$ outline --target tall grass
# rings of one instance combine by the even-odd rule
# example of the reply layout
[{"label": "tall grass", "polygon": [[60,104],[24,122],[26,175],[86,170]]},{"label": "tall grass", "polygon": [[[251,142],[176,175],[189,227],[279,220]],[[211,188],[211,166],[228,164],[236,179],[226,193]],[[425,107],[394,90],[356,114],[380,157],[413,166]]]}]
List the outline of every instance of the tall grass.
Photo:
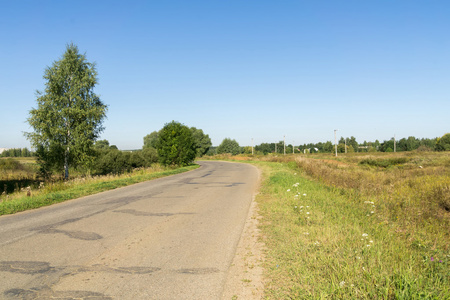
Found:
[{"label": "tall grass", "polygon": [[[329,155],[303,156],[273,156],[255,157],[253,162],[263,170],[263,183],[257,199],[263,219],[262,228],[267,249],[265,266],[268,279],[265,298],[270,299],[450,299],[450,213],[447,205],[449,197],[450,161],[448,153],[405,153],[388,155],[350,155],[336,159]],[[370,159],[376,163],[367,163]]]}]

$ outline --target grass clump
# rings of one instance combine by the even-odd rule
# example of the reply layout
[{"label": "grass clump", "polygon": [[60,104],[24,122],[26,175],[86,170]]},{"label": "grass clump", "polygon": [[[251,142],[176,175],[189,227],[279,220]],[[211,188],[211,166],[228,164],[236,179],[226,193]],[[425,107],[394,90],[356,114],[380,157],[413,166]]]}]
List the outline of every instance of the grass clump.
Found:
[{"label": "grass clump", "polygon": [[360,165],[367,165],[377,167],[387,168],[393,166],[399,165],[407,163],[411,159],[404,157],[396,157],[398,158],[378,159],[374,159],[370,158],[364,159],[359,162]]}]

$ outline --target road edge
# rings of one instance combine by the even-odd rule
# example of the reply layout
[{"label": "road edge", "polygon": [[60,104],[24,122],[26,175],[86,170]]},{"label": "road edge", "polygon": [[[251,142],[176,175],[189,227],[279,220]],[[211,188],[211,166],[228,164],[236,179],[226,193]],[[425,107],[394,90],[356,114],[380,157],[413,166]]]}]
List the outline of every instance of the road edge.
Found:
[{"label": "road edge", "polygon": [[259,221],[262,217],[259,214],[258,204],[256,201],[256,197],[259,191],[261,184],[261,170],[255,166],[258,171],[258,182],[255,192],[252,196],[252,199],[242,233],[236,249],[236,252],[228,272],[222,295],[222,300],[231,300],[242,299],[251,300],[262,299],[264,292],[263,266],[265,245],[262,241],[261,234],[259,227]]}]

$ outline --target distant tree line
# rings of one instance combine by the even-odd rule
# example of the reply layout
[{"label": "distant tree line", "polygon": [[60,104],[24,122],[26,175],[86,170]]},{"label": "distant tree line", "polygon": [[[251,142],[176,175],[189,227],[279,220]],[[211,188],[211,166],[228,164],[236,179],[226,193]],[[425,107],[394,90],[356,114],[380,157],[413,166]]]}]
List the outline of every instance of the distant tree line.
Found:
[{"label": "distant tree line", "polygon": [[0,155],[0,157],[31,157],[35,155],[35,153],[31,151],[26,148],[10,148],[12,149],[7,149],[3,151]]},{"label": "distant tree line", "polygon": [[[420,151],[450,151],[450,134],[446,134],[440,138],[425,138],[419,139],[412,136],[395,141],[394,146],[394,139],[386,140],[382,142],[377,140],[370,142],[365,141],[361,143],[357,142],[355,137],[352,136],[348,138],[341,137],[337,144],[337,153],[368,152],[385,152]],[[263,154],[276,153],[280,154],[303,153],[335,153],[335,145],[332,141],[305,144],[296,146],[289,144],[284,145],[283,140],[276,143],[261,143],[253,148],[253,154]],[[239,154],[252,154],[252,148],[251,146],[240,147],[236,141],[226,137],[218,147],[211,147],[207,155],[227,153],[234,155]]]}]

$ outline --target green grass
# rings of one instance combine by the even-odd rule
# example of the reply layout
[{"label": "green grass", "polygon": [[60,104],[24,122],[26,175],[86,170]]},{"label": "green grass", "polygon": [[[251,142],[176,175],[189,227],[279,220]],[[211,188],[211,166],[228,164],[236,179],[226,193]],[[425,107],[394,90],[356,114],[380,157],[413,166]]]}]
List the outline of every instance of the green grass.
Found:
[{"label": "green grass", "polygon": [[10,214],[53,204],[97,193],[104,191],[126,186],[137,183],[162,177],[180,173],[195,169],[199,165],[191,165],[191,166],[173,169],[154,169],[150,168],[119,176],[98,176],[91,178],[77,178],[68,182],[61,182],[45,185],[42,189],[31,191],[31,197],[26,196],[26,190],[11,196],[2,196],[0,199],[0,215]]},{"label": "green grass", "polygon": [[376,196],[369,200],[353,190],[330,187],[309,178],[295,162],[253,162],[263,170],[263,182],[257,199],[263,219],[261,227],[267,248],[265,267],[268,279],[265,298],[270,299],[450,299],[450,257],[448,233],[441,234],[434,232],[428,235],[426,230],[418,229],[413,238],[393,221],[386,223],[381,215],[385,213]]}]

